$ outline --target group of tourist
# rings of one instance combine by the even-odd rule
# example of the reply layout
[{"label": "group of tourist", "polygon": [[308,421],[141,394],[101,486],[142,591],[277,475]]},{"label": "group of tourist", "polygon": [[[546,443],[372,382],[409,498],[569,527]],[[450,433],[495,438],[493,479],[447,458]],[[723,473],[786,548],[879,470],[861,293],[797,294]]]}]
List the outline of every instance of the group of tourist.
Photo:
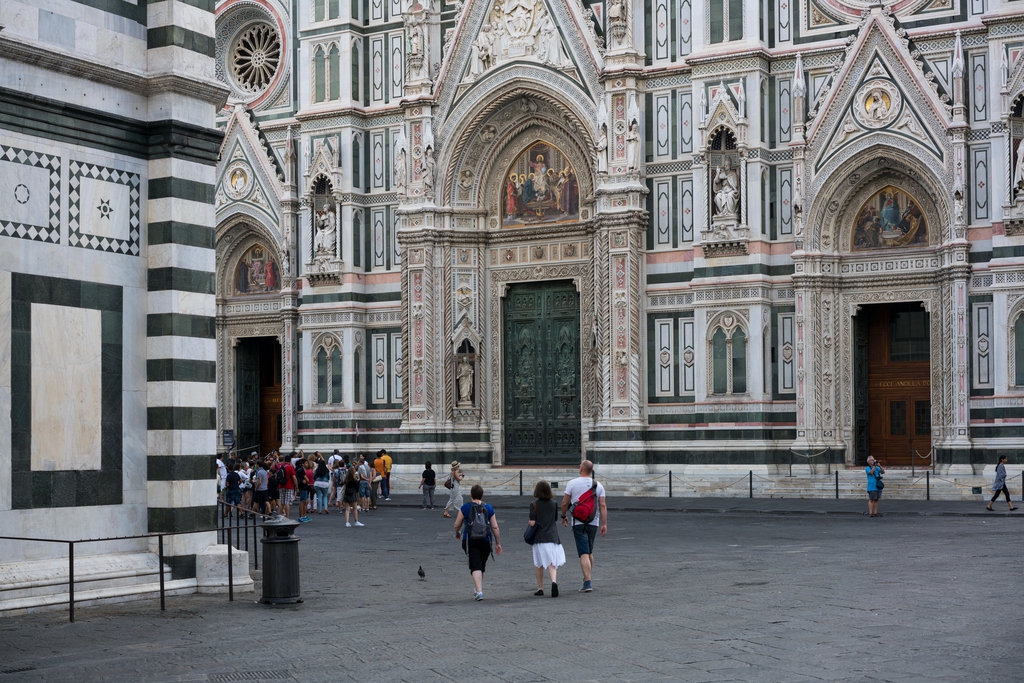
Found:
[{"label": "group of tourist", "polygon": [[[599,532],[602,537],[607,533],[607,509],[605,488],[593,477],[593,462],[586,460],[580,464],[579,476],[566,484],[560,506],[555,500],[550,484],[542,479],[536,484],[529,514],[529,528],[524,534],[524,540],[531,544],[537,589],[535,596],[544,596],[543,578],[546,571],[550,581],[550,597],[558,597],[557,569],[566,562],[558,530],[559,516],[562,527],[571,527],[584,581],[578,592],[591,592],[595,541]],[[470,502],[460,506],[454,522],[454,532],[467,556],[476,601],[483,600],[483,578],[488,558],[502,553],[501,533],[494,507],[483,501],[485,489],[476,483],[470,490]],[[457,461],[452,468],[453,480],[457,472]]]},{"label": "group of tourist", "polygon": [[275,450],[262,459],[255,450],[246,458],[231,452],[225,460],[217,456],[218,496],[225,504],[223,515],[230,515],[231,506],[251,514],[278,514],[290,517],[292,503],[298,503],[298,521],[303,524],[312,521],[312,514],[327,515],[334,504],[345,515],[347,527],[354,526],[349,521],[351,514],[355,526],[364,526],[358,519],[359,512],[377,509],[378,497],[390,502],[390,478],[393,461],[384,448],[379,451],[371,464],[362,452],[353,460],[335,450],[327,459],[318,451],[307,457],[302,451],[286,456]]}]

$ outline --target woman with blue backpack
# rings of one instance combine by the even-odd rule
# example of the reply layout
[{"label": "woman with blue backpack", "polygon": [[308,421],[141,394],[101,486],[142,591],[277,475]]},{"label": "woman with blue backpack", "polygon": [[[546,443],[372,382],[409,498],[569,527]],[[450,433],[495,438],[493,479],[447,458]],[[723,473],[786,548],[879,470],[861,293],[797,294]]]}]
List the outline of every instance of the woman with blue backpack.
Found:
[{"label": "woman with blue backpack", "polygon": [[492,541],[494,553],[501,556],[500,532],[493,506],[483,503],[484,489],[478,484],[471,488],[471,501],[460,508],[454,524],[456,538],[462,539],[462,546],[467,555],[470,570],[474,585],[474,600],[479,601],[483,600],[482,578],[488,558],[492,553]]}]

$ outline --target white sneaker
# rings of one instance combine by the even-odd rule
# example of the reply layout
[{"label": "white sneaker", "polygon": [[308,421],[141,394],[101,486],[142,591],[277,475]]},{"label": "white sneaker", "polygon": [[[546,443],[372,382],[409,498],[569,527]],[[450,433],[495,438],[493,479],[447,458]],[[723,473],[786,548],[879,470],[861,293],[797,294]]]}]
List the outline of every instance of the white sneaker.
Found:
[{"label": "white sneaker", "polygon": [[355,522],[355,526],[357,527],[361,527],[365,526],[364,524],[359,522]]},{"label": "white sneaker", "polygon": [[346,522],[345,526],[347,527],[351,527],[352,526],[351,523]]}]

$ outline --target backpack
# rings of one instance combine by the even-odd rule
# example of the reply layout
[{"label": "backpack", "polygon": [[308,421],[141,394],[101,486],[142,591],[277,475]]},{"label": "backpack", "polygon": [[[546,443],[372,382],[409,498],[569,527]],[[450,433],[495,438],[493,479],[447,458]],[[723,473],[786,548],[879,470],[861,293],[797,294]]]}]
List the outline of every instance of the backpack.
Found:
[{"label": "backpack", "polygon": [[280,465],[277,469],[274,475],[274,479],[278,486],[282,487],[287,484],[287,478],[286,469],[284,465]]},{"label": "backpack", "polygon": [[468,533],[468,538],[472,540],[485,540],[488,536],[490,527],[486,509],[482,504],[471,503],[471,509],[469,517],[467,521]]},{"label": "backpack", "polygon": [[590,489],[582,494],[575,504],[573,504],[570,511],[573,519],[584,524],[588,524],[592,523],[596,516],[598,507],[597,490],[597,485],[596,478],[592,478],[592,485]]}]

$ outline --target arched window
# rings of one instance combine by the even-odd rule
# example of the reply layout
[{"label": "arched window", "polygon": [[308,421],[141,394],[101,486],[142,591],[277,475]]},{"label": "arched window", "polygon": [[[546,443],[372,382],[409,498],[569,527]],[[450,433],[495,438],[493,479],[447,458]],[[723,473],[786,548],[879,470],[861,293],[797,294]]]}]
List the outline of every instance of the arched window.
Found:
[{"label": "arched window", "polygon": [[342,404],[343,380],[343,368],[340,347],[332,338],[328,338],[323,345],[319,346],[316,355],[317,403],[321,405],[336,404]]},{"label": "arched window", "polygon": [[354,213],[352,223],[352,243],[353,265],[357,267],[361,266],[361,254],[362,250],[361,235],[361,219],[357,209]]},{"label": "arched window", "polygon": [[357,41],[353,41],[351,51],[351,98],[353,105],[360,104],[361,102],[360,77],[360,68],[359,49]]},{"label": "arched window", "polygon": [[317,384],[318,388],[317,399],[317,404],[328,404],[328,398],[329,382],[328,357],[325,349],[321,346],[317,353]]},{"label": "arched window", "polygon": [[763,143],[767,142],[767,131],[769,126],[768,117],[768,95],[767,82],[763,80],[761,84],[760,111],[760,141]]},{"label": "arched window", "polygon": [[331,403],[339,405],[342,401],[342,363],[340,350],[336,344],[330,356],[331,368]]},{"label": "arched window", "polygon": [[733,334],[732,339],[732,393],[739,394],[745,393],[747,389],[746,380],[746,336],[741,328],[737,328]]},{"label": "arched window", "polygon": [[329,98],[331,101],[340,99],[340,53],[336,44],[333,44],[330,49],[329,56],[329,76],[330,87]]},{"label": "arched window", "polygon": [[354,392],[353,399],[356,404],[361,403],[361,376],[360,349],[357,348],[354,353],[353,360],[353,365],[354,369],[353,378]]},{"label": "arched window", "polygon": [[1014,384],[1018,387],[1024,387],[1024,313],[1017,317],[1013,327],[1014,341],[1014,350],[1015,372]]},{"label": "arched window", "polygon": [[728,390],[728,353],[725,332],[720,328],[718,328],[712,338],[713,378],[713,394],[726,394]]},{"label": "arched window", "polygon": [[710,0],[708,17],[709,21],[709,37],[711,44],[743,39],[743,34],[743,4],[742,0]]},{"label": "arched window", "polygon": [[352,183],[354,189],[362,190],[361,175],[361,148],[359,140],[359,133],[353,134],[352,151]]},{"label": "arched window", "polygon": [[[714,324],[714,331],[709,340],[709,347],[711,362],[709,383],[711,395],[747,394],[747,332],[730,316],[726,316],[723,324]],[[730,330],[735,324],[735,329]]]},{"label": "arched window", "polygon": [[318,46],[315,51],[314,56],[314,102],[324,102],[326,95],[325,91],[326,75],[326,66],[324,53],[322,47]]}]

